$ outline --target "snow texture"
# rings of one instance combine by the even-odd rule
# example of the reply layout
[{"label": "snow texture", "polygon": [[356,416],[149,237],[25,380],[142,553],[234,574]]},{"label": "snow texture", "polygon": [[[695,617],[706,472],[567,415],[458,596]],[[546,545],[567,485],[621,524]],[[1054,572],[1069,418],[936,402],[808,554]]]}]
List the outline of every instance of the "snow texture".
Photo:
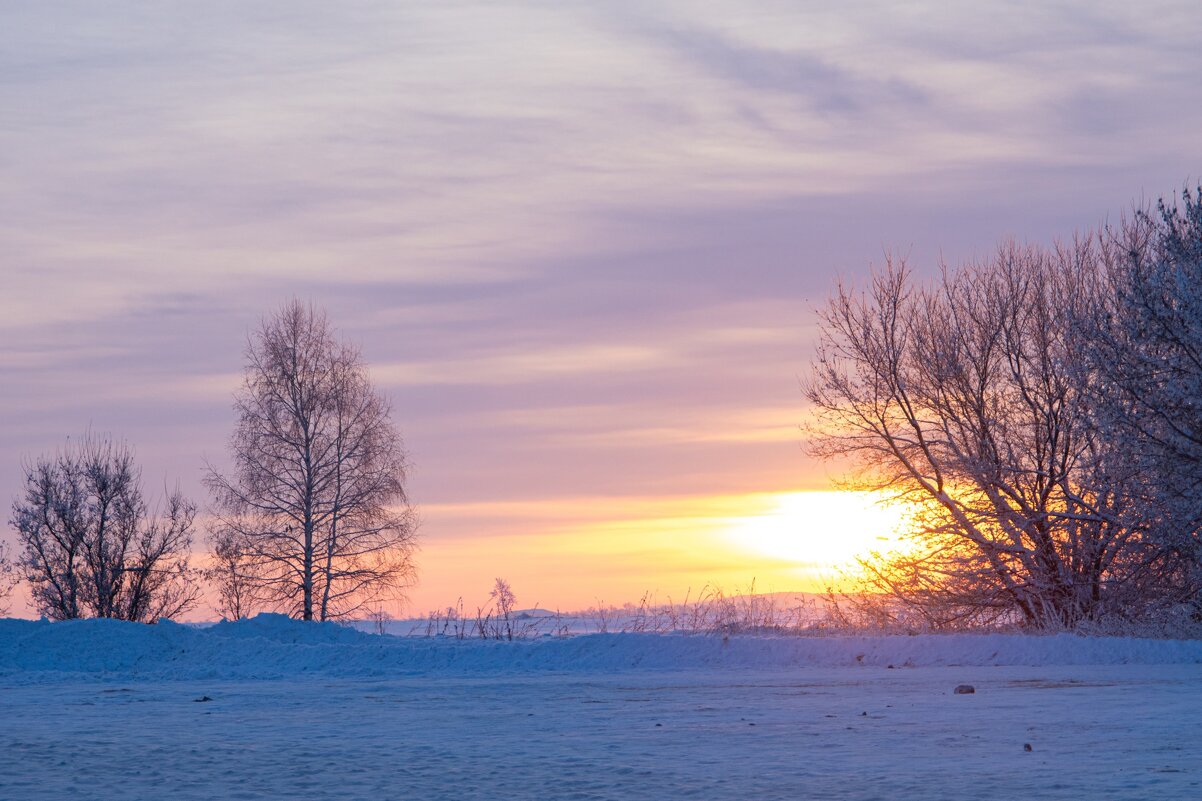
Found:
[{"label": "snow texture", "polygon": [[[0,620],[0,799],[456,799],[868,799],[1202,799],[1202,745],[1194,730],[1202,714],[1202,642],[1004,635],[857,637],[771,637],[608,634],[509,642],[377,636],[330,624],[304,624],[275,615],[206,627],[91,621],[64,623]],[[973,695],[954,694],[960,684],[974,685]]]},{"label": "snow texture", "polygon": [[0,619],[0,675],[11,681],[30,681],[43,672],[165,679],[229,678],[250,679],[319,675],[333,677],[365,677],[424,674],[473,674],[700,669],[780,669],[810,666],[1023,666],[1143,664],[1202,664],[1202,641],[993,634],[797,637],[614,633],[508,641],[380,636],[333,624],[303,623],[281,615],[263,614],[250,620],[202,627],[165,622],[152,626],[109,620],[55,622]]}]

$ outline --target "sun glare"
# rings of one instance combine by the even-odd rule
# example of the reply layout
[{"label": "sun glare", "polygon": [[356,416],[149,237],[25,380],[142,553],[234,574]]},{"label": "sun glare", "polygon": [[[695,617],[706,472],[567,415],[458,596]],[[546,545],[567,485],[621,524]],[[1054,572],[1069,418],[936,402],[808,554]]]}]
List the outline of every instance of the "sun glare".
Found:
[{"label": "sun glare", "polygon": [[812,491],[778,494],[762,512],[734,520],[726,533],[732,544],[744,550],[796,564],[801,569],[836,569],[849,567],[856,558],[872,551],[888,550],[895,545],[903,522],[902,511],[895,506],[883,502],[878,494],[867,492],[839,491]]}]

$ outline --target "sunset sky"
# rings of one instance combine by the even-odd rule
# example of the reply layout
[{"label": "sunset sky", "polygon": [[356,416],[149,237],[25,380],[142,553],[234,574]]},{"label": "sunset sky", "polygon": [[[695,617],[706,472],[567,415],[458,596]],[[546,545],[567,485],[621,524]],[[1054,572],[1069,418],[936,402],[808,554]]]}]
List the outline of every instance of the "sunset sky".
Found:
[{"label": "sunset sky", "polygon": [[21,458],[48,452],[89,427],[135,444],[149,490],[176,483],[203,504],[202,465],[224,466],[247,331],[287,298],[312,299],[363,352],[378,386],[390,396],[413,466],[408,486],[422,519],[419,576],[407,613],[484,600],[495,576],[508,577],[522,605],[570,608],[681,595],[708,583],[765,590],[818,589],[837,563],[885,532],[887,518],[830,491],[840,469],[807,458],[799,428],[808,415],[798,388],[813,351],[815,313],[837,278],[860,279],[891,250],[923,270],[988,254],[1005,236],[1050,243],[1202,177],[1202,6],[1195,2],[923,3],[671,2],[387,3],[8,3],[0,12],[0,490],[5,510],[20,488]]}]

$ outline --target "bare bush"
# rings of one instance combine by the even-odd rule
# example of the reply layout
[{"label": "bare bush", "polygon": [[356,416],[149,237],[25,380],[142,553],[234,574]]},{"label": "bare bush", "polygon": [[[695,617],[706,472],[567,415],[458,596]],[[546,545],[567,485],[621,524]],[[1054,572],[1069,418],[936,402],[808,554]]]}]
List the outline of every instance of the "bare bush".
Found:
[{"label": "bare bush", "polygon": [[450,636],[460,640],[469,636],[470,622],[464,612],[464,602],[461,596],[454,606],[450,606],[443,610],[436,610],[428,613],[421,631],[414,629],[409,633],[413,634],[422,633],[426,636]]},{"label": "bare bush", "polygon": [[482,639],[502,639],[506,640],[523,639],[541,634],[544,618],[524,613],[519,615],[515,613],[516,597],[508,582],[498,577],[490,594],[490,601],[487,606],[477,608],[474,624],[474,635]]},{"label": "bare bush", "polygon": [[4,544],[0,542],[0,616],[8,615],[9,609],[9,598],[19,579],[18,571],[10,559]]},{"label": "bare bush", "polygon": [[14,503],[12,522],[23,548],[18,566],[31,587],[33,601],[39,613],[55,620],[100,617],[150,622],[184,613],[199,601],[199,589],[187,559],[196,507],[177,490],[167,494],[161,513],[151,513],[144,499],[139,471],[131,447],[89,435],[75,443],[70,443],[54,457],[42,457],[24,467],[24,495]]},{"label": "bare bush", "polygon": [[387,634],[388,623],[393,619],[391,614],[382,607],[378,607],[368,613],[366,619],[371,622],[374,633],[380,636]]},{"label": "bare bush", "polygon": [[226,620],[240,620],[250,617],[264,605],[257,591],[259,585],[253,570],[254,563],[251,557],[242,550],[242,539],[237,530],[219,529],[211,538],[213,548],[211,565],[204,573],[205,578],[217,593],[215,609]]},{"label": "bare bush", "polygon": [[409,630],[414,635],[493,639],[524,639],[540,636],[567,636],[574,633],[662,633],[710,635],[751,634],[789,635],[821,634],[836,627],[818,598],[784,593],[757,594],[754,580],[744,591],[727,592],[719,587],[707,585],[697,592],[688,591],[682,601],[658,601],[652,592],[644,593],[638,602],[616,606],[601,604],[575,612],[515,611],[510,601],[507,625],[504,605],[497,607],[495,594],[487,606],[478,608],[473,615],[465,615],[462,598],[454,606],[429,613],[426,619]]},{"label": "bare bush", "polygon": [[[490,599],[492,603],[492,611],[495,618],[495,636],[499,639],[503,635],[505,639],[512,640],[514,636],[514,624],[513,615],[516,597],[507,581],[501,578],[497,578],[493,589],[490,593]],[[482,637],[484,632],[482,628]]]},{"label": "bare bush", "polygon": [[757,593],[754,579],[747,588],[728,593],[718,586],[705,585],[695,594],[690,588],[680,602],[669,597],[661,603],[652,592],[643,593],[638,603],[627,603],[620,607],[600,603],[583,611],[566,616],[581,621],[585,629],[597,632],[711,634],[751,633],[774,634],[795,634],[809,631],[822,619],[815,602],[802,596]]}]

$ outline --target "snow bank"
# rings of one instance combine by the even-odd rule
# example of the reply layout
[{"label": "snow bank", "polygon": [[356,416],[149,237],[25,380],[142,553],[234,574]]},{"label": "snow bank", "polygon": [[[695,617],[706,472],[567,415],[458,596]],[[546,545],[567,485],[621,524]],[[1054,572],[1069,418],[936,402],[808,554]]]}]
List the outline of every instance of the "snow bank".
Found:
[{"label": "snow bank", "polygon": [[770,637],[622,633],[540,638],[510,642],[371,635],[334,624],[302,623],[280,615],[260,615],[254,619],[204,628],[165,622],[154,627],[109,620],[89,620],[58,623],[0,619],[0,674],[10,680],[39,680],[66,673],[122,677],[198,679],[213,678],[272,678],[303,675],[353,677],[448,673],[490,675],[547,672],[614,672],[632,669],[681,670],[704,668],[773,669],[849,666],[897,667],[1019,665],[1202,664],[1202,641],[1116,638],[982,634],[899,636]]}]

